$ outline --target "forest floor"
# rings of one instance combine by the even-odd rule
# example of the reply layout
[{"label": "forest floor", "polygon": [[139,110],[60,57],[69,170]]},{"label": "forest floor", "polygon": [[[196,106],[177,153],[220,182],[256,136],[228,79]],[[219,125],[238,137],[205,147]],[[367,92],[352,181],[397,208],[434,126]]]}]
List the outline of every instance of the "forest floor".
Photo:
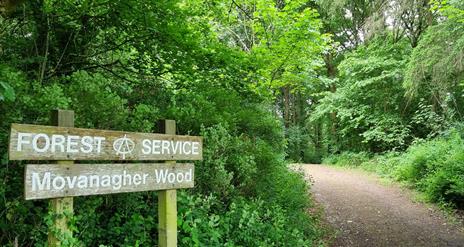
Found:
[{"label": "forest floor", "polygon": [[333,167],[321,165],[298,165],[313,184],[311,188],[315,200],[324,208],[326,221],[334,230],[336,235],[331,246],[426,246],[464,246],[464,232],[462,222],[450,220],[442,211],[435,206],[416,201],[414,193],[393,183],[387,184],[375,175],[358,170]]}]

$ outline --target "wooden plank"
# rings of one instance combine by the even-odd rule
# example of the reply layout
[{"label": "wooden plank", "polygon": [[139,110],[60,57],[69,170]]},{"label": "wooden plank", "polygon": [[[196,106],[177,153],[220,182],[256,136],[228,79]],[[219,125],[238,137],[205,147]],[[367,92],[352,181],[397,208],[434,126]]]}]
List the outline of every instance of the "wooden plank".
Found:
[{"label": "wooden plank", "polygon": [[182,136],[173,134],[158,134],[115,131],[75,128],[35,125],[12,124],[11,128],[9,148],[9,156],[10,160],[202,160],[202,138],[193,136]]},{"label": "wooden plank", "polygon": [[185,163],[144,163],[140,164],[72,164],[68,165],[62,164],[49,164],[27,165],[25,177],[25,200],[75,196],[94,195],[130,192],[160,190],[184,188],[190,188],[194,186],[194,165]]},{"label": "wooden plank", "polygon": [[[53,199],[49,201],[49,211],[52,215],[56,215],[58,217],[54,217],[53,227],[48,230],[48,245],[53,247],[57,246],[61,246],[61,242],[57,235],[72,237],[72,231],[69,227],[69,218],[65,216],[71,216],[73,213],[73,197],[63,197],[61,198]],[[51,113],[51,124],[64,127],[74,127],[74,111],[64,110],[53,110]],[[68,166],[73,165],[74,161],[57,161],[57,165],[64,165]]]},{"label": "wooden plank", "polygon": [[[177,247],[177,195],[176,190],[164,190],[159,192],[158,193],[158,216],[159,218],[158,235],[159,242],[158,243],[160,247]],[[171,134],[176,134],[176,124],[174,120],[162,120],[157,123],[159,128],[158,132],[162,133]],[[166,161],[166,164],[169,164],[174,161]]]},{"label": "wooden plank", "polygon": [[158,231],[159,247],[173,247],[177,246],[177,195],[176,190],[166,190],[158,192],[158,201],[159,227]]}]

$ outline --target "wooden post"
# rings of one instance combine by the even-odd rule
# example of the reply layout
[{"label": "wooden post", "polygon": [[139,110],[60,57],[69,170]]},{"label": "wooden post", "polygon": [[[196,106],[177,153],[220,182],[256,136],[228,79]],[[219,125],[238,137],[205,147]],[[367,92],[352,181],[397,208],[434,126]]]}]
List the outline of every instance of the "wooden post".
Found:
[{"label": "wooden post", "polygon": [[[157,244],[161,247],[173,247],[177,246],[177,203],[176,192],[175,188],[170,190],[164,190],[158,191],[158,206],[159,228],[158,226],[159,244]],[[159,133],[162,133],[174,135],[176,134],[176,124],[174,120],[160,120],[158,123]],[[175,163],[175,161],[166,161],[166,163]]]},{"label": "wooden post", "polygon": [[[52,247],[61,246],[61,243],[55,234],[72,236],[72,232],[68,226],[68,220],[65,214],[73,214],[73,197],[64,197],[62,198],[51,199],[49,205],[49,212],[53,215],[59,216],[55,220],[53,225],[48,234],[48,245]],[[51,114],[51,124],[62,127],[74,127],[74,111],[64,110],[53,110]],[[57,164],[73,164],[73,161],[57,161]]]}]

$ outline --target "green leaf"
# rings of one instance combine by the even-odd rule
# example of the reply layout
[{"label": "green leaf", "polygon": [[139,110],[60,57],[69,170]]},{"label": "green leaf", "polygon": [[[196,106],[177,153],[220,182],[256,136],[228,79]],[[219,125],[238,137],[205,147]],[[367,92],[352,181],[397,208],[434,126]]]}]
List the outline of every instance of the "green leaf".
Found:
[{"label": "green leaf", "polygon": [[0,81],[1,90],[0,93],[0,101],[6,100],[9,101],[14,101],[16,98],[15,92],[13,88],[8,84],[6,82]]}]

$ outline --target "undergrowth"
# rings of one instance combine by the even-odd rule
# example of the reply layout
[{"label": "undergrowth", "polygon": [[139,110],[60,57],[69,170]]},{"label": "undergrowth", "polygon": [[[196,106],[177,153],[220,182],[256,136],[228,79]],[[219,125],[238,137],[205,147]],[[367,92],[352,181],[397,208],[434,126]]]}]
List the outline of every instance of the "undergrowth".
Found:
[{"label": "undergrowth", "polygon": [[323,163],[341,166],[358,167],[398,181],[403,182],[424,194],[426,200],[459,209],[464,209],[464,145],[462,132],[453,130],[442,136],[434,139],[420,142],[410,146],[404,153],[392,152],[381,155],[374,155],[370,156],[366,153],[343,153],[339,155],[331,156],[324,159]]}]

